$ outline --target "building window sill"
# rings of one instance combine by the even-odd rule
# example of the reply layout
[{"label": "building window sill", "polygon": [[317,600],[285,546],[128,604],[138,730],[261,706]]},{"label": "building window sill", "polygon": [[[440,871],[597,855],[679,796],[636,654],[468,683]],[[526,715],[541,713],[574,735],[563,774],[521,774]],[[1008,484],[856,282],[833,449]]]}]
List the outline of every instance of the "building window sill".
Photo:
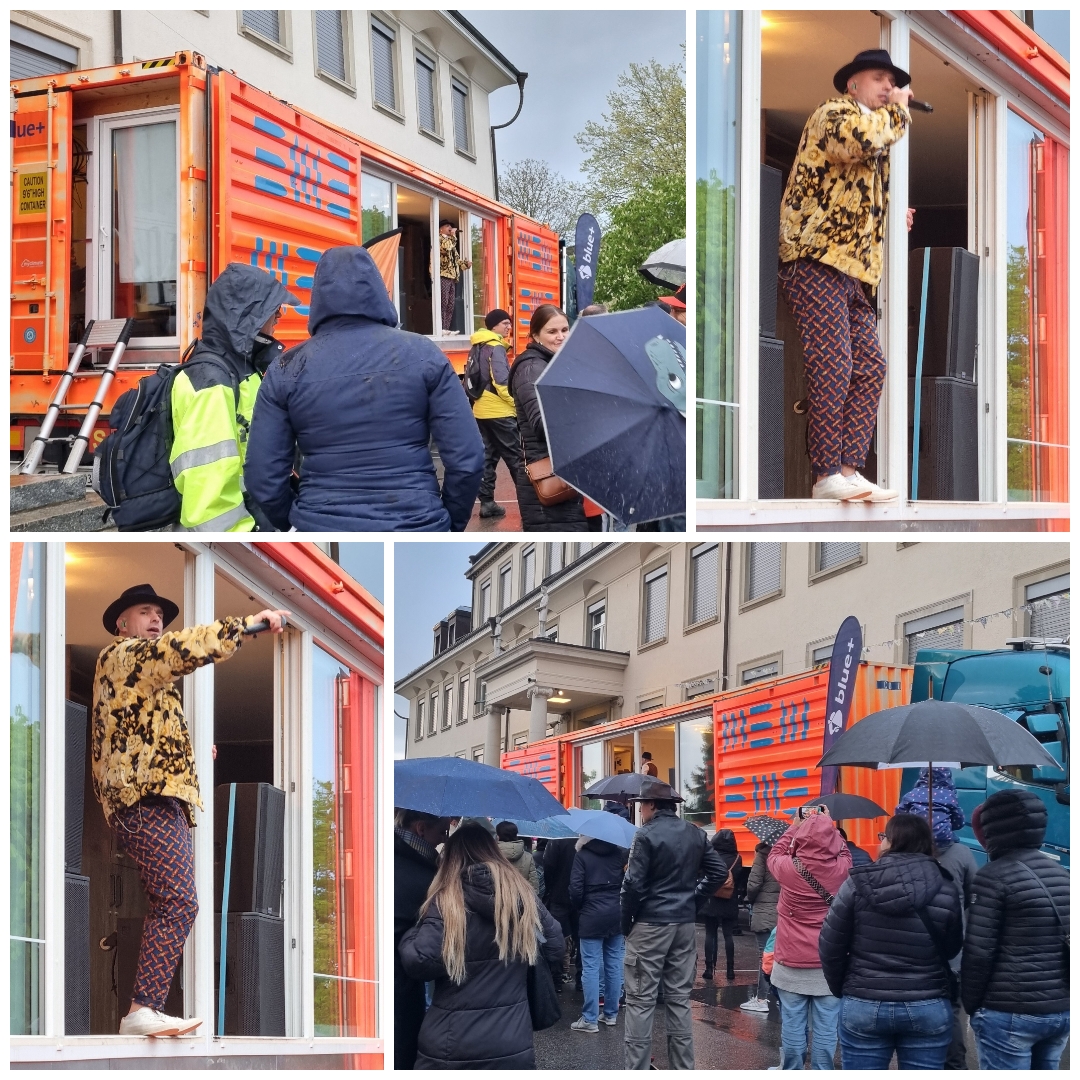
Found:
[{"label": "building window sill", "polygon": [[290,63],[293,61],[293,53],[290,49],[281,44],[263,36],[249,27],[243,26],[240,32],[244,37],[270,52],[271,52]]},{"label": "building window sill", "polygon": [[355,86],[329,73],[319,69],[316,73],[317,77],[352,97],[356,98],[357,94]]},{"label": "building window sill", "polygon": [[405,115],[376,100],[373,100],[372,104],[374,109],[403,124],[405,123]]},{"label": "building window sill", "polygon": [[684,627],[683,631],[684,635],[692,633],[716,624],[720,621],[719,613],[707,619],[703,619]]},{"label": "building window sill", "polygon": [[477,160],[475,153],[468,150],[464,150],[455,146],[455,153],[469,160],[475,164]]},{"label": "building window sill", "polygon": [[651,650],[667,643],[668,639],[667,634],[663,637],[646,643],[639,644],[638,649],[639,653]]},{"label": "building window sill", "polygon": [[436,132],[430,131],[422,127],[418,127],[419,133],[423,136],[440,145],[445,145],[443,137]]}]

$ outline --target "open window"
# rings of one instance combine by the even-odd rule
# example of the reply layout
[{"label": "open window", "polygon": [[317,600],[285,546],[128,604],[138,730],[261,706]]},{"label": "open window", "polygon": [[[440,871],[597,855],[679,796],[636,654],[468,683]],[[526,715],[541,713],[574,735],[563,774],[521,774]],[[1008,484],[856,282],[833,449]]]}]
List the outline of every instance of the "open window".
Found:
[{"label": "open window", "polygon": [[433,201],[429,196],[398,183],[396,189],[397,224],[401,231],[401,245],[399,253],[398,308],[402,328],[410,332],[431,336],[434,332],[434,294],[435,282],[432,275],[433,229],[432,213]]}]

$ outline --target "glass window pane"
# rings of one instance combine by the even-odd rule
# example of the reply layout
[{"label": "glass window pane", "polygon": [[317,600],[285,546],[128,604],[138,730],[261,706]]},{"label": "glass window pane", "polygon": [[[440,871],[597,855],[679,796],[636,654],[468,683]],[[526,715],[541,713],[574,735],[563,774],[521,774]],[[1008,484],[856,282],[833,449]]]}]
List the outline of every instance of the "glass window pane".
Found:
[{"label": "glass window pane", "polygon": [[1007,264],[1006,268],[1007,436],[1008,499],[1062,501],[1068,498],[1067,270],[1064,242],[1057,238],[1067,236],[1067,153],[1064,148],[1009,110],[1007,124]]},{"label": "glass window pane", "polygon": [[748,547],[749,566],[747,576],[747,600],[754,600],[778,591],[781,587],[781,574],[782,566],[781,545],[777,543],[750,543]]},{"label": "glass window pane", "polygon": [[[603,744],[598,742],[581,746],[580,757],[579,791],[583,791],[603,776]],[[602,809],[602,801],[593,799],[583,799],[582,808],[598,810]]]},{"label": "glass window pane", "polygon": [[818,551],[818,571],[825,571],[852,561],[859,558],[861,553],[861,544],[857,542],[827,542],[819,544]]},{"label": "glass window pane", "polygon": [[113,210],[113,318],[136,318],[134,336],[171,337],[176,335],[176,294],[178,263],[178,189],[176,155],[176,123],[172,121],[117,129],[112,132]]},{"label": "glass window pane", "polygon": [[697,296],[703,298],[697,312],[697,496],[708,498],[737,498],[737,405],[739,389],[736,380],[735,336],[738,143],[739,139],[740,75],[739,40],[742,20],[739,11],[721,10],[698,12],[697,98],[698,102],[697,165]]},{"label": "glass window pane", "polygon": [[716,617],[717,613],[718,559],[718,545],[704,545],[692,551],[691,624]]},{"label": "glass window pane", "polygon": [[42,872],[44,675],[42,649],[45,543],[28,543],[11,545],[12,566],[18,560],[19,574],[12,630],[10,681],[10,983],[11,1035],[42,1035],[42,973],[43,935],[41,877]]},{"label": "glass window pane", "polygon": [[392,187],[390,181],[362,172],[362,237],[364,242],[374,237],[389,231],[393,228],[392,205]]},{"label": "glass window pane", "polygon": [[711,715],[684,721],[678,725],[680,748],[680,792],[685,800],[682,809],[682,815],[685,819],[711,831],[715,828],[715,792],[713,746],[713,728]]},{"label": "glass window pane", "polygon": [[371,687],[316,645],[312,650],[312,777],[312,824],[314,919],[314,1013],[316,1036],[366,1036],[374,1034],[376,992],[372,861],[369,853],[375,825],[362,811],[372,795],[367,786],[368,759],[374,751],[374,723]]},{"label": "glass window pane", "polygon": [[470,151],[468,115],[468,91],[467,87],[455,79],[452,83],[452,106],[454,126],[455,148],[466,152]]},{"label": "glass window pane", "polygon": [[666,635],[667,593],[667,572],[665,568],[647,575],[645,582],[644,642],[647,643],[663,639]]},{"label": "glass window pane", "polygon": [[472,215],[469,219],[471,245],[473,304],[473,332],[486,328],[484,321],[487,312],[495,307],[497,302],[495,222]]},{"label": "glass window pane", "polygon": [[243,25],[270,40],[277,43],[281,43],[279,11],[275,10],[242,10]]}]

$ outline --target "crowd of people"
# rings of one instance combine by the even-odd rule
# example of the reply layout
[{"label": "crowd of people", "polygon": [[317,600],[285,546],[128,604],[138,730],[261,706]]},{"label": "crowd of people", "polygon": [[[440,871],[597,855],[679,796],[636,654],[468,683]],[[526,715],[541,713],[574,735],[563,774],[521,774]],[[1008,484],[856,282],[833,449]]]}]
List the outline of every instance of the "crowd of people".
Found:
[{"label": "crowd of people", "polygon": [[[995,792],[965,821],[949,770],[936,770],[931,785],[925,769],[884,827],[876,860],[852,843],[823,806],[805,805],[779,839],[759,842],[747,877],[732,829],[713,834],[678,815],[679,793],[647,773],[636,798],[638,827],[629,850],[589,837],[549,840],[531,854],[513,822],[452,821],[399,809],[395,829],[395,1068],[535,1068],[531,998],[538,965],[545,965],[557,987],[577,982],[583,994],[582,1014],[569,1029],[587,1034],[615,1024],[624,1006],[624,1067],[647,1070],[653,1064],[653,1015],[663,1006],[668,1068],[695,1068],[690,999],[700,961],[696,925],[704,923],[703,979],[716,979],[720,935],[724,938],[727,982],[735,981],[734,942],[745,903],[761,961],[756,984],[741,1010],[766,1016],[778,1000],[781,1030],[780,1068],[813,1069],[845,1069],[888,1069],[895,1053],[897,1068],[1057,1069],[1069,1032],[1069,872],[1040,851],[1048,815],[1038,796],[1022,790]],[[988,860],[978,869],[971,849],[953,834],[969,823]],[[970,1022],[979,1061],[969,1067],[965,1027]],[[629,818],[626,803],[608,802],[603,809]]]},{"label": "crowd of people", "polygon": [[[496,468],[503,460],[513,480],[524,531],[601,531],[603,511],[565,484],[556,501],[537,495],[540,482],[551,476],[550,453],[535,383],[569,336],[568,316],[554,304],[540,304],[531,314],[528,344],[510,363],[513,320],[506,310],[492,309],[471,339],[470,357],[479,372],[475,395],[466,392],[446,353],[430,338],[404,331],[377,265],[363,247],[343,246],[326,251],[315,270],[308,313],[308,339],[287,351],[272,335],[284,306],[300,304],[274,276],[254,266],[230,264],[207,290],[201,337],[168,386],[166,445],[176,507],[172,527],[184,531],[464,531],[479,497],[481,518],[498,518],[507,512],[495,499]],[[122,501],[148,487],[143,465],[129,452],[114,487]],[[116,516],[127,527],[162,528],[159,488],[154,487],[153,513],[130,502]],[[444,307],[455,303],[457,280],[449,272],[443,243],[441,287]],[[127,438],[127,411],[119,410],[113,424]],[[686,309],[674,296],[663,303],[670,315]],[[164,468],[164,459],[155,443],[155,460],[145,470]],[[455,244],[446,222],[440,240]],[[603,305],[593,305],[582,316],[603,313]]]}]

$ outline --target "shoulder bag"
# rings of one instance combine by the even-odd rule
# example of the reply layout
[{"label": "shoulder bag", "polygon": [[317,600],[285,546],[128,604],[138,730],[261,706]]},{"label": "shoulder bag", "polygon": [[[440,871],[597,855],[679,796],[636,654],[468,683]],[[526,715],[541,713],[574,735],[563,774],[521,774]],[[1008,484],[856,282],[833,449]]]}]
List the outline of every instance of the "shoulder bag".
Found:
[{"label": "shoulder bag", "polygon": [[831,906],[835,898],[833,894],[829,893],[814,877],[797,856],[792,856],[792,862],[796,871],[824,901],[827,905]]},{"label": "shoulder bag", "polygon": [[532,463],[525,463],[525,471],[536,493],[538,500],[543,507],[551,507],[571,500],[578,496],[578,492],[553,472],[551,458],[545,457]]},{"label": "shoulder bag", "polygon": [[537,962],[528,966],[527,973],[527,993],[532,1027],[534,1031],[546,1030],[561,1020],[562,1013],[550,968],[542,954],[537,956]]}]

